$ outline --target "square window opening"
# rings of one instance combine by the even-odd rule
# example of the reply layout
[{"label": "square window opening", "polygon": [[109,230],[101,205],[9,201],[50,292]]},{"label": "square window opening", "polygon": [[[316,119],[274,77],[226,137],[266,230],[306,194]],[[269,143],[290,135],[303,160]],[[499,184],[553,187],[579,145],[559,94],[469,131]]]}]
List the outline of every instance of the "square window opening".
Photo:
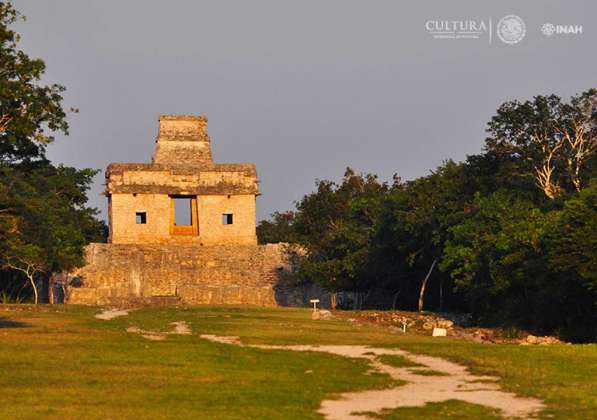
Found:
[{"label": "square window opening", "polygon": [[136,224],[145,224],[147,223],[146,212],[136,212]]},{"label": "square window opening", "polygon": [[224,213],[226,214],[222,214],[222,224],[225,225],[229,225],[233,224],[233,214],[229,213]]},{"label": "square window opening", "polygon": [[175,226],[192,226],[192,197],[173,197],[174,203],[174,208],[175,218],[174,222]]}]

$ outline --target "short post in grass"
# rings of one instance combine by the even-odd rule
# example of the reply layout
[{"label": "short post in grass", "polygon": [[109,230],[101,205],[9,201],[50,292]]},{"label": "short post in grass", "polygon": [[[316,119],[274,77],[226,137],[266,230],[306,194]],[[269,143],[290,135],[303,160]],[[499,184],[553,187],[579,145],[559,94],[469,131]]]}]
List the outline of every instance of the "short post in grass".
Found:
[{"label": "short post in grass", "polygon": [[320,318],[320,312],[318,312],[317,305],[317,303],[321,302],[318,300],[320,299],[311,299],[310,302],[311,303],[313,304],[313,311],[311,315],[311,318],[314,320],[319,320]]},{"label": "short post in grass", "polygon": [[408,319],[404,317],[402,319],[401,317],[402,328],[402,332],[405,333],[406,333],[407,323],[408,325]]}]

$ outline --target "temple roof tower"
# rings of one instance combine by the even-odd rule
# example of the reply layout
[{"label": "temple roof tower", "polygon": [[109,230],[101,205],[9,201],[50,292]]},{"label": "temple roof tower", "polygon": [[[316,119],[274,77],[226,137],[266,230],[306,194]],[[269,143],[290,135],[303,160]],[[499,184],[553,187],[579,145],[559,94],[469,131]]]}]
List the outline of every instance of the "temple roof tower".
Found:
[{"label": "temple roof tower", "polygon": [[[161,115],[159,119],[159,126],[155,149],[151,163],[111,163],[106,170],[106,194],[109,198],[109,213],[110,241],[114,243],[166,243],[170,242],[223,243],[255,243],[255,198],[259,193],[255,164],[219,164],[213,162],[210,139],[207,130],[207,118],[203,116],[189,116]],[[180,204],[184,199],[189,200],[190,214],[186,228],[175,217],[176,213],[184,204]],[[135,223],[135,217],[142,221]]]},{"label": "temple roof tower", "polygon": [[203,116],[185,116],[163,115],[159,117],[159,127],[155,151],[152,161],[152,163],[174,166],[200,166],[213,163],[212,159],[210,139],[207,130],[207,117]]}]

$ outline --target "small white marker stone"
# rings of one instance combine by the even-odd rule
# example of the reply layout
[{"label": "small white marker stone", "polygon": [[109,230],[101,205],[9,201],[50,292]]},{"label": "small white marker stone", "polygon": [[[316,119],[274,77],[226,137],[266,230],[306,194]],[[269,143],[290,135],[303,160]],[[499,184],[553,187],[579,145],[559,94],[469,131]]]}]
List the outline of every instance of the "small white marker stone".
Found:
[{"label": "small white marker stone", "polygon": [[434,328],[432,334],[432,336],[437,337],[443,337],[447,336],[447,329],[443,328]]}]

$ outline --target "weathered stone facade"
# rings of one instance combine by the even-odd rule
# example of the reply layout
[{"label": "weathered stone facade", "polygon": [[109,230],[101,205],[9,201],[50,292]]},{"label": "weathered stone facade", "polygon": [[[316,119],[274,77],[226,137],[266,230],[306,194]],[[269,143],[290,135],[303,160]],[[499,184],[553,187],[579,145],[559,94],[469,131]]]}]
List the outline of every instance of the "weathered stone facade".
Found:
[{"label": "weathered stone facade", "polygon": [[[255,223],[255,199],[259,193],[255,164],[217,164],[212,161],[210,139],[207,133],[207,118],[203,116],[161,116],[153,161],[149,164],[113,163],[108,166],[106,173],[106,192],[109,202],[109,212],[110,242],[135,244],[194,243],[202,245],[223,244],[256,244]],[[177,226],[175,217],[177,202],[185,198],[189,200],[191,217],[187,224]],[[231,223],[223,224],[223,215],[231,215]]]},{"label": "weathered stone facade", "polygon": [[[253,304],[274,306],[279,303],[276,298],[276,290],[281,287],[287,268],[285,257],[281,245],[225,245],[203,246],[179,244],[155,245],[109,244],[91,244],[87,250],[87,264],[78,274],[82,280],[82,287],[72,288],[69,301],[73,303],[92,304],[124,304],[137,301],[151,302],[157,298],[174,298],[183,303],[198,304]],[[286,296],[287,291],[279,290]]]},{"label": "weathered stone facade", "polygon": [[[153,161],[149,164],[111,163],[106,170],[106,192],[109,202],[109,243],[88,245],[85,266],[76,274],[82,281],[70,291],[69,302],[85,304],[129,304],[136,301],[171,300],[194,304],[207,303],[253,304],[268,305],[305,303],[305,291],[287,286],[288,266],[282,245],[257,245],[255,223],[255,200],[259,194],[256,170],[253,164],[213,164],[206,117],[200,116],[161,116]],[[179,224],[176,213],[179,200],[191,205],[187,224]]]}]

